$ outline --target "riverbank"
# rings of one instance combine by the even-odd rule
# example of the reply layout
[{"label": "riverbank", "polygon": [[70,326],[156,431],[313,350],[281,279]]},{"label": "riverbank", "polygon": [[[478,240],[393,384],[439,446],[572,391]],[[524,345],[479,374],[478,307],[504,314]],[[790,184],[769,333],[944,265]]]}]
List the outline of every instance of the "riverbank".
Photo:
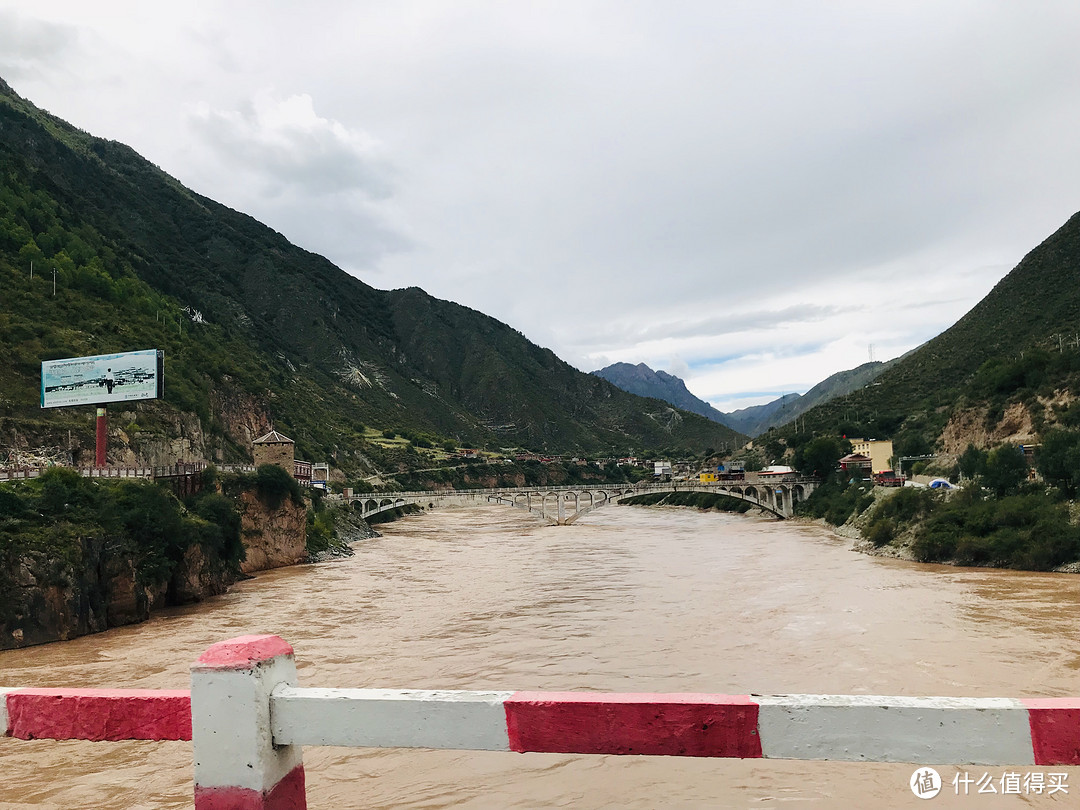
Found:
[{"label": "riverbank", "polygon": [[822,519],[829,527],[844,527],[858,550],[873,555],[894,557],[918,562],[1037,571],[1074,570],[1080,559],[1080,518],[1075,503],[1068,501],[1060,490],[1032,483],[1016,490],[997,490],[976,485],[946,491],[923,488],[893,488],[871,487],[868,482],[826,482],[817,488],[809,499],[796,505],[795,514],[808,519]]},{"label": "riverbank", "polygon": [[[74,639],[149,620],[161,608],[197,603],[225,594],[238,581],[251,579],[253,573],[353,555],[350,545],[380,535],[350,508],[321,509],[319,520],[302,497],[280,496],[226,482],[227,495],[209,487],[183,504],[159,486],[142,482],[100,482],[75,476],[58,467],[39,480],[0,488],[0,510],[6,518],[0,533],[0,651]],[[317,536],[308,532],[313,523],[324,533]]]},{"label": "riverbank", "polygon": [[[915,531],[908,531],[889,544],[878,546],[869,541],[862,533],[858,524],[858,519],[864,513],[853,520],[839,526],[832,525],[822,518],[795,517],[790,519],[794,523],[822,528],[837,536],[851,541],[850,550],[862,554],[870,556],[898,559],[915,563],[926,563],[917,557],[913,550]],[[934,560],[931,564],[941,564],[959,567],[994,568],[1006,568],[987,564],[976,564],[955,560]],[[1080,574],[1080,561],[1074,561],[1049,569],[1055,573]]]},{"label": "riverbank", "polygon": [[362,541],[382,536],[380,532],[371,527],[368,522],[358,516],[350,509],[338,509],[332,526],[334,537],[328,544],[326,548],[310,551],[304,562],[309,563],[317,563],[354,556],[353,545]]}]

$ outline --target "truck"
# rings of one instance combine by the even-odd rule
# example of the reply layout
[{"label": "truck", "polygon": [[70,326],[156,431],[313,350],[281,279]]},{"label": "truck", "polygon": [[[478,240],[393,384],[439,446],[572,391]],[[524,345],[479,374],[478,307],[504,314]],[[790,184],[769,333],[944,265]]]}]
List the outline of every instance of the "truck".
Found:
[{"label": "truck", "polygon": [[902,487],[905,481],[905,477],[893,470],[885,470],[873,474],[872,478],[874,485],[886,487]]}]

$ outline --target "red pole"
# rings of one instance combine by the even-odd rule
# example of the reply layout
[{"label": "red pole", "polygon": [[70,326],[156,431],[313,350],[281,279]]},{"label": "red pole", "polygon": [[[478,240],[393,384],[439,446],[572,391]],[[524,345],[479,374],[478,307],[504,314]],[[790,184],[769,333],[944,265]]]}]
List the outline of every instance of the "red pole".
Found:
[{"label": "red pole", "polygon": [[106,467],[107,433],[107,409],[103,406],[97,408],[96,431],[96,452],[95,467]]}]

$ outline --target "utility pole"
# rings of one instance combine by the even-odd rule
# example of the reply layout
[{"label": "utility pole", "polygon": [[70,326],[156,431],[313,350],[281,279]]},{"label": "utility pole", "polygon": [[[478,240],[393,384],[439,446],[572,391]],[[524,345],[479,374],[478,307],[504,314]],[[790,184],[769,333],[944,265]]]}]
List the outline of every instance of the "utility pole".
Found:
[{"label": "utility pole", "polygon": [[52,269],[53,281],[52,296],[55,297],[56,289],[56,277],[57,271],[55,267]]}]

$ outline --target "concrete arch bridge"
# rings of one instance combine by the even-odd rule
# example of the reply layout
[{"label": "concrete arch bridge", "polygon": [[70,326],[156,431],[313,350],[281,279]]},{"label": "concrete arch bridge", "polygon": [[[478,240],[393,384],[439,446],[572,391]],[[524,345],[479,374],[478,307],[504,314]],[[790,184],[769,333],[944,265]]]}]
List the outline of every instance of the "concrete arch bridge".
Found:
[{"label": "concrete arch bridge", "polygon": [[582,516],[596,509],[642,495],[684,492],[699,492],[726,496],[747,502],[782,519],[793,517],[795,504],[806,499],[817,485],[815,481],[798,479],[781,481],[739,481],[712,483],[675,482],[626,485],[504,488],[356,494],[349,500],[358,505],[361,516],[366,518],[379,513],[410,505],[432,508],[459,505],[496,503],[526,510],[555,525],[570,525]]}]

